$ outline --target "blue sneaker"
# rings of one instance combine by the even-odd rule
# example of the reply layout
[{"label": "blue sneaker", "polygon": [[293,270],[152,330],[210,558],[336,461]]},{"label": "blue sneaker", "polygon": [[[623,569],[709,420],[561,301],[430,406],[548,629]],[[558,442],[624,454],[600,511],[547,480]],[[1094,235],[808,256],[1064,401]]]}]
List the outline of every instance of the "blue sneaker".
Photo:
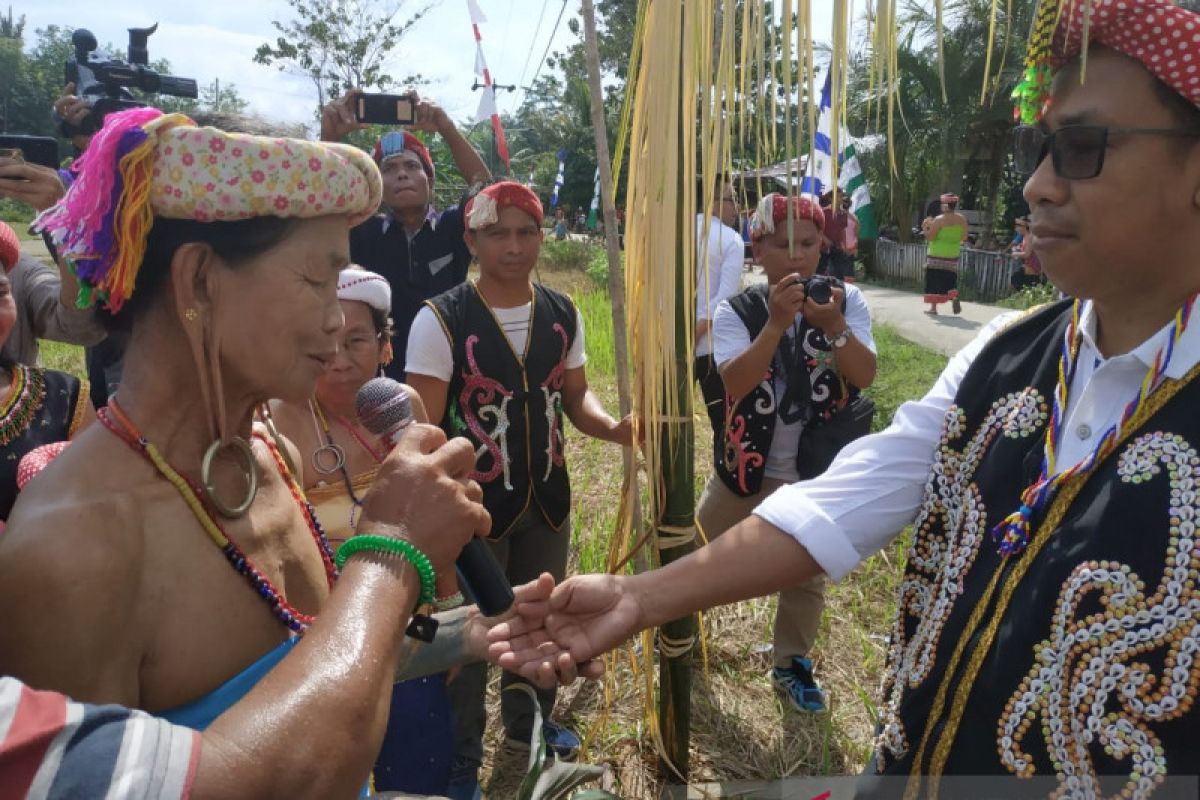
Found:
[{"label": "blue sneaker", "polygon": [[[581,741],[576,733],[570,729],[552,721],[547,721],[543,724],[542,733],[549,751],[560,761],[572,761],[576,758],[581,747]],[[528,752],[529,748],[529,741],[507,736],[506,742],[512,749]]]},{"label": "blue sneaker", "polygon": [[793,655],[791,668],[782,668],[776,667],[772,669],[771,678],[777,690],[784,694],[796,709],[808,712],[819,712],[825,709],[825,698],[813,675],[811,659]]}]

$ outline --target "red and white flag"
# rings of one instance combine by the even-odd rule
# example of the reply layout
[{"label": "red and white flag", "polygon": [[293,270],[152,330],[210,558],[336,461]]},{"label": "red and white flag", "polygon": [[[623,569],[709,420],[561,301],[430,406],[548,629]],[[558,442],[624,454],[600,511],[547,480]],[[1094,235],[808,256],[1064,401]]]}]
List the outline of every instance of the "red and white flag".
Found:
[{"label": "red and white flag", "polygon": [[488,20],[476,0],[467,0],[476,45],[475,74],[482,79],[484,85],[482,97],[475,118],[476,123],[490,118],[494,129],[497,152],[507,167],[510,167],[508,147],[499,114],[495,93],[495,88],[482,49],[480,25]]}]

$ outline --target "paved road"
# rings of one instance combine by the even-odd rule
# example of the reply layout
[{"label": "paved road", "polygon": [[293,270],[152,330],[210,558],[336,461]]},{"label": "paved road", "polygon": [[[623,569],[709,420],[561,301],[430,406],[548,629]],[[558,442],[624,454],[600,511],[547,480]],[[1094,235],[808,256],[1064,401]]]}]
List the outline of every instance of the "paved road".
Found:
[{"label": "paved road", "polygon": [[[927,307],[917,293],[859,283],[870,309],[873,322],[887,324],[908,340],[948,356],[953,355],[972,340],[981,328],[997,316],[1009,310],[981,303],[962,302],[962,315],[953,315],[948,304],[939,305],[939,315],[933,316],[923,313]],[[761,282],[766,279],[756,268],[754,273],[748,273],[744,279],[745,285]]]}]

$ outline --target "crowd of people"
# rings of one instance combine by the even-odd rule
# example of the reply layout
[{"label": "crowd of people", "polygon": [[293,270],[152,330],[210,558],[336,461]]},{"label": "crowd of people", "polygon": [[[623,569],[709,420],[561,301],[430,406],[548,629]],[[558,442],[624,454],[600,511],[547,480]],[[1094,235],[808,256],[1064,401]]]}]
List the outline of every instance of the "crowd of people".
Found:
[{"label": "crowd of people", "polygon": [[[64,172],[0,160],[0,194],[33,206],[54,264],[25,255],[15,231],[0,225],[0,517],[0,794],[7,796],[362,796],[374,791],[479,798],[489,663],[536,689],[543,727],[519,692],[500,695],[502,734],[511,748],[541,737],[560,758],[574,757],[581,740],[554,712],[556,687],[603,673],[600,656],[641,630],[717,604],[778,592],[770,681],[795,709],[817,713],[828,705],[812,659],[827,580],[839,580],[913,524],[888,650],[874,754],[859,795],[935,794],[945,775],[1044,776],[1065,796],[1148,796],[1172,777],[1197,775],[1198,624],[1195,485],[1200,328],[1189,324],[1200,283],[1200,81],[1157,51],[1200,55],[1198,14],[1163,0],[1097,0],[1095,17],[1069,8],[1021,97],[1013,157],[1030,209],[1012,246],[1026,283],[1050,278],[1067,299],[995,320],[952,360],[926,396],[902,406],[886,430],[870,435],[877,361],[867,301],[852,279],[856,228],[845,199],[765,194],[745,219],[728,176],[697,188],[695,373],[712,428],[712,466],[695,513],[709,544],[666,567],[636,575],[566,576],[572,513],[565,426],[620,447],[638,447],[639,421],[611,416],[588,387],[584,322],[570,297],[533,281],[546,213],[530,187],[495,179],[436,102],[417,97],[415,130],[443,137],[469,190],[457,206],[433,208],[434,167],[425,143],[409,129],[384,133],[370,153],[338,142],[355,129],[352,92],[324,110],[320,141],[282,137],[235,119],[216,125],[143,107],[112,113]],[[969,226],[949,193],[923,226],[928,243],[925,302],[957,306],[957,262]],[[484,618],[455,573],[460,550],[481,536],[516,593],[511,610]],[[403,381],[415,419],[392,445],[357,418],[357,392],[380,373]],[[112,349],[98,359],[102,404],[88,381],[38,366],[39,338]],[[767,280],[742,288],[745,239]],[[87,112],[68,94],[55,109],[68,131]],[[1159,193],[1141,204],[1127,201],[1148,184]]]}]

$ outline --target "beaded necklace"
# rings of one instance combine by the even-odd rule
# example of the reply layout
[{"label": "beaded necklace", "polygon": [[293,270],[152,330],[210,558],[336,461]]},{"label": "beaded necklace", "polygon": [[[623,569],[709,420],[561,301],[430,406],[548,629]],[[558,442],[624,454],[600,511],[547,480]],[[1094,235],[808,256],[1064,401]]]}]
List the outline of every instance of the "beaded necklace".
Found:
[{"label": "beaded necklace", "polygon": [[[293,632],[301,635],[316,618],[296,610],[267,577],[258,570],[236,543],[229,539],[217,518],[206,508],[201,490],[171,466],[152,443],[147,440],[120,409],[112,397],[108,406],[98,410],[98,419],[111,432],[150,462],[166,480],[174,486],[201,526],[238,573],[244,576],[254,590],[270,607],[275,616]],[[332,551],[311,507],[305,500],[299,486],[288,470],[277,449],[261,435],[255,434],[266,445],[293,497],[301,508],[320,553],[326,574],[328,584],[331,590],[338,576]]]},{"label": "beaded necklace", "polygon": [[1068,400],[1068,389],[1076,367],[1081,338],[1079,327],[1080,301],[1074,301],[1070,322],[1064,334],[1052,412],[1046,432],[1041,470],[1038,479],[1022,492],[1020,508],[1000,522],[991,532],[1001,554],[1006,556],[1021,553],[1029,542],[1031,517],[1045,506],[1063,484],[1076,477],[1088,474],[1114,450],[1126,426],[1156,390],[1171,360],[1177,343],[1188,324],[1197,297],[1194,293],[1177,311],[1166,343],[1159,349],[1136,394],[1125,408],[1120,420],[1105,432],[1097,445],[1088,456],[1069,468],[1055,475],[1058,452]]},{"label": "beaded necklace", "polygon": [[[334,451],[339,454],[336,470],[340,472],[347,494],[351,502],[349,524],[352,530],[356,525],[357,511],[362,508],[363,502],[354,491],[353,483],[346,465],[345,453],[340,446],[335,443],[326,416],[315,396],[309,403],[315,421],[319,420],[319,427],[327,443],[319,450]],[[345,428],[372,457],[379,465],[385,460],[361,437],[351,424],[339,415],[333,414],[334,418]],[[317,454],[314,453],[314,462]]]},{"label": "beaded necklace", "polygon": [[11,385],[7,396],[0,407],[0,446],[8,445],[27,430],[34,416],[45,400],[45,389],[44,376],[41,370],[18,365],[11,370]]}]

